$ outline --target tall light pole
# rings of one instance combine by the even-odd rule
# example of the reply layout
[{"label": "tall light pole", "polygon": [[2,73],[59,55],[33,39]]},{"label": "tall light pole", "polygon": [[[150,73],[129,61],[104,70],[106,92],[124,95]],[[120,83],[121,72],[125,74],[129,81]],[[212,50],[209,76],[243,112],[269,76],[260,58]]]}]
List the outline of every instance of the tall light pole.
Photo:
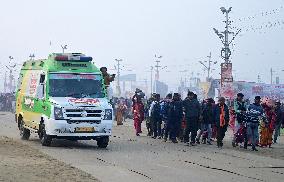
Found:
[{"label": "tall light pole", "polygon": [[11,56],[9,56],[9,63],[11,63],[11,62],[14,58]]},{"label": "tall light pole", "polygon": [[162,66],[159,65],[161,61],[159,60],[163,57],[161,56],[159,56],[155,55],[155,59],[156,65],[154,67],[156,68],[155,83],[155,92],[157,92],[157,81],[159,81],[159,68]]},{"label": "tall light pole", "polygon": [[[230,45],[238,34],[240,33],[241,29],[238,29],[236,33],[230,31],[231,27],[230,26],[232,22],[229,18],[229,14],[231,11],[232,7],[231,6],[228,10],[223,7],[220,8],[223,14],[225,14],[226,20],[224,21],[226,25],[225,28],[226,29],[222,32],[219,32],[217,29],[213,28],[214,31],[217,35],[221,41],[224,47],[222,48],[221,52],[221,56],[225,61],[225,63],[230,63],[230,61],[231,51],[229,47]],[[230,41],[229,39],[229,35],[232,34],[233,36],[233,37]]]},{"label": "tall light pole", "polygon": [[124,61],[121,59],[115,59],[115,60],[117,63],[117,89],[118,95],[119,97],[121,93],[120,86],[120,73],[121,69],[120,66],[120,62]]},{"label": "tall light pole", "polygon": [[65,46],[61,45],[62,51],[64,53],[66,49],[67,51],[67,45],[63,45]]}]

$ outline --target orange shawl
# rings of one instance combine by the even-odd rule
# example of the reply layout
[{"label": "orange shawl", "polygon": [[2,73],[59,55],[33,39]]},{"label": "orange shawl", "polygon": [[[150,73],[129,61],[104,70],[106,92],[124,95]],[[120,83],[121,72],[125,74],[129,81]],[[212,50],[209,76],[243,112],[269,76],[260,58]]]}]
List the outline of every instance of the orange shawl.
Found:
[{"label": "orange shawl", "polygon": [[222,107],[220,104],[220,127],[226,126],[225,125],[225,113],[224,104]]}]

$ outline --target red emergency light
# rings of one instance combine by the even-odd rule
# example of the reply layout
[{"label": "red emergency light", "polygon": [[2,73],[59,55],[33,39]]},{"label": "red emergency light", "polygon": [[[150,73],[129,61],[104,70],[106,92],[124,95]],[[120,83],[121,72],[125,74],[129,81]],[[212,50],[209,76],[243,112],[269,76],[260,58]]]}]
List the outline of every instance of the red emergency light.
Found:
[{"label": "red emergency light", "polygon": [[81,56],[77,57],[76,55],[75,57],[71,56],[59,55],[57,57],[56,55],[54,59],[57,61],[73,61],[86,62],[90,62],[92,61],[92,57]]}]

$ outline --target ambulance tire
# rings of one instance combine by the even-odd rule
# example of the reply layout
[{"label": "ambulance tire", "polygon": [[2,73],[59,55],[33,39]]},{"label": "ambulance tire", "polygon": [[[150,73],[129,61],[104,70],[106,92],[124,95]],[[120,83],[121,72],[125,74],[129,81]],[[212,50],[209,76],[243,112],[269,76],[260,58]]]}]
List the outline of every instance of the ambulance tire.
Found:
[{"label": "ambulance tire", "polygon": [[40,137],[42,146],[50,146],[52,141],[52,137],[51,136],[46,134],[45,128],[44,124],[42,124],[40,132],[41,132]]},{"label": "ambulance tire", "polygon": [[28,140],[30,136],[30,130],[23,127],[23,121],[20,121],[20,128],[19,126],[20,131],[20,135],[22,140]]},{"label": "ambulance tire", "polygon": [[110,137],[104,137],[97,139],[97,144],[99,148],[106,148],[108,146],[109,138]]}]

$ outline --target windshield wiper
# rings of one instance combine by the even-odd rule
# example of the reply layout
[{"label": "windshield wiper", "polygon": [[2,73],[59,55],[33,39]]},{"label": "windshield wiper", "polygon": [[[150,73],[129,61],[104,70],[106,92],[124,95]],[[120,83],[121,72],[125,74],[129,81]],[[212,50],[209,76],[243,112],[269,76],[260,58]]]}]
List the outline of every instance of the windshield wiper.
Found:
[{"label": "windshield wiper", "polygon": [[67,97],[75,97],[77,95],[79,97],[83,94],[81,93],[75,93],[67,95]]},{"label": "windshield wiper", "polygon": [[97,95],[99,93],[97,92],[92,92],[94,93],[82,94],[83,99],[84,98],[85,98],[92,95]]}]

